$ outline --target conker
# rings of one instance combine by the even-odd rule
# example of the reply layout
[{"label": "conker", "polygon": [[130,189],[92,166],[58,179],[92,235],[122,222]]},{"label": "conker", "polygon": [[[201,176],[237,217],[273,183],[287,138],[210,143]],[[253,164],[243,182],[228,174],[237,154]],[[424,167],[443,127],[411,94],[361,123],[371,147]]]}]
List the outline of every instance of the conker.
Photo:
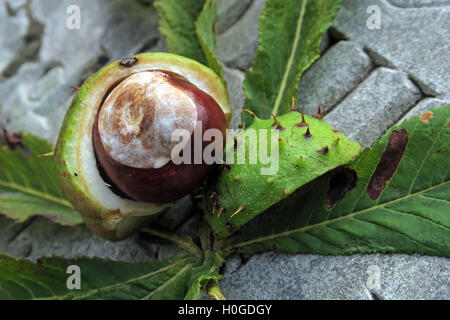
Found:
[{"label": "conker", "polygon": [[[205,163],[175,164],[171,158],[172,149],[178,142],[171,139],[174,129],[184,129],[192,134],[188,143],[193,151],[195,127],[201,123],[201,133],[213,128],[221,131],[224,138],[227,122],[224,113],[216,101],[208,94],[177,73],[163,70],[146,70],[128,76],[110,89],[98,110],[93,129],[93,144],[97,160],[110,182],[132,200],[156,203],[166,203],[177,199],[189,193],[204,180],[212,166]],[[202,143],[202,149],[208,144]]]}]

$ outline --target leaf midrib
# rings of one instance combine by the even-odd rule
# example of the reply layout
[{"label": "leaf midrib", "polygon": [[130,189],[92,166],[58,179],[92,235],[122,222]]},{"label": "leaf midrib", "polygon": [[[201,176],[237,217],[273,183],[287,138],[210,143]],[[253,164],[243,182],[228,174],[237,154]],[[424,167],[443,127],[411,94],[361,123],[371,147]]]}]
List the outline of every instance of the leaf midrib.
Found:
[{"label": "leaf midrib", "polygon": [[278,113],[283,94],[286,88],[288,80],[289,75],[295,58],[295,54],[297,51],[297,47],[300,40],[300,37],[303,24],[303,20],[305,12],[306,5],[309,0],[304,0],[301,7],[300,14],[298,19],[296,31],[293,43],[293,45],[283,77],[274,105],[273,110],[273,114],[276,116]]},{"label": "leaf midrib", "polygon": [[147,300],[151,299],[153,295],[162,290],[175,280],[177,278],[181,275],[188,269],[192,267],[193,265],[194,264],[190,263],[188,264],[177,272],[176,274],[163,284],[157,288],[141,299],[142,300]]},{"label": "leaf midrib", "polygon": [[291,230],[262,237],[238,243],[224,248],[225,251],[230,250],[234,248],[238,248],[247,246],[252,244],[274,239],[291,235],[291,234],[303,232],[317,227],[324,226],[331,223],[343,220],[354,217],[369,211],[375,210],[379,208],[384,208],[390,205],[407,199],[412,197],[419,196],[423,194],[432,190],[450,183],[450,179],[441,183],[423,190],[419,191],[415,193],[409,193],[403,197],[380,204],[364,209],[354,212],[332,219],[315,224],[311,225],[305,226]]},{"label": "leaf midrib", "polygon": [[[75,298],[77,298],[85,296],[89,296],[92,292],[96,292],[99,290],[105,290],[117,288],[140,281],[153,276],[182,264],[186,260],[182,260],[166,266],[162,268],[140,276],[128,280],[115,283],[105,286],[97,288],[90,289],[86,291],[80,292],[80,294],[76,295],[69,294],[57,295],[49,297],[44,297],[32,299],[34,300],[63,299],[72,296]],[[191,266],[193,264],[187,264],[182,270],[186,268],[187,266]],[[179,274],[177,273],[174,277],[175,277]]]},{"label": "leaf midrib", "polygon": [[28,187],[22,186],[13,182],[1,181],[0,179],[0,186],[2,186],[8,188],[13,189],[22,193],[38,197],[49,201],[54,202],[67,207],[72,208],[72,207],[69,201],[61,198],[59,198],[50,194],[42,192],[32,189]]}]

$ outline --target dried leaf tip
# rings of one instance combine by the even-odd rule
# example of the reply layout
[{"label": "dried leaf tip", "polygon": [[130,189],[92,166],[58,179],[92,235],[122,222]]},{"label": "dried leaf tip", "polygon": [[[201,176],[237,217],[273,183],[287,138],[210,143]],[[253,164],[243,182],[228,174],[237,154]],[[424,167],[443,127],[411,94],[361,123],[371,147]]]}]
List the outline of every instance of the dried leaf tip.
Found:
[{"label": "dried leaf tip", "polygon": [[274,120],[274,122],[273,126],[276,126],[276,129],[282,131],[286,130],[285,129],[277,119],[273,113],[272,112],[272,116]]},{"label": "dried leaf tip", "polygon": [[309,127],[308,123],[305,121],[304,112],[303,114],[303,109],[301,109],[301,122],[295,125],[298,127]]},{"label": "dried leaf tip", "polygon": [[314,117],[312,118],[319,119],[323,119],[323,111],[320,105],[318,105],[318,110],[316,114],[312,116]]},{"label": "dried leaf tip", "polygon": [[246,206],[242,205],[229,217],[231,218],[233,217],[244,210],[246,208],[244,207]]}]

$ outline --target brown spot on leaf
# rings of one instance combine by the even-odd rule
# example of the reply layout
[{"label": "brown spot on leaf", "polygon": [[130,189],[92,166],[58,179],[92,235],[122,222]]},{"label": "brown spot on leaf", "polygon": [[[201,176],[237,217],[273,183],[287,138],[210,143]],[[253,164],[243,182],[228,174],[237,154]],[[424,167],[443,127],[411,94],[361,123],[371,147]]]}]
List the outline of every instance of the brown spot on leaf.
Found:
[{"label": "brown spot on leaf", "polygon": [[8,149],[12,151],[19,147],[23,147],[21,135],[16,133],[12,133],[3,128],[2,129],[2,135],[0,135],[0,143],[7,147]]},{"label": "brown spot on leaf", "polygon": [[326,209],[330,210],[341,200],[346,196],[348,192],[352,190],[356,186],[357,180],[357,175],[355,171],[347,168],[341,168],[331,177],[330,182],[329,188],[324,204]]},{"label": "brown spot on leaf", "polygon": [[429,111],[428,111],[424,112],[424,113],[420,115],[420,120],[421,122],[426,124],[427,123],[433,118],[433,112]]},{"label": "brown spot on leaf", "polygon": [[405,151],[408,141],[408,136],[406,130],[402,129],[403,130],[393,130],[391,134],[387,145],[383,153],[376,169],[371,178],[367,188],[368,195],[373,200],[377,200],[386,186],[386,182],[390,180],[396,171]]},{"label": "brown spot on leaf", "polygon": [[23,145],[22,139],[21,135],[16,133],[12,133],[1,127],[0,128],[0,144],[5,146],[5,147],[11,151],[13,151],[17,149],[19,149],[25,157],[29,157],[32,153],[30,149]]}]

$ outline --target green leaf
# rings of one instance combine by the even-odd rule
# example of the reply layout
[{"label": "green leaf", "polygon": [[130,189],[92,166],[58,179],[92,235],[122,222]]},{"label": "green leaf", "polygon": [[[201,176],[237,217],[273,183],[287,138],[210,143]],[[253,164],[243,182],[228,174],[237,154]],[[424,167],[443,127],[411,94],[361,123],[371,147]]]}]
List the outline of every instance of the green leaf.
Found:
[{"label": "green leaf", "polygon": [[196,60],[201,63],[206,65],[208,63],[197,35],[195,22],[199,16],[205,4],[206,0],[160,0],[155,2],[155,6],[160,16],[159,25],[159,29],[162,34],[166,36],[167,47],[171,53],[178,54]]},{"label": "green leaf", "polygon": [[[80,258],[73,260],[67,260],[60,257],[42,258],[36,264],[24,259],[15,258],[0,254],[0,299],[144,299],[182,299],[187,292],[192,270],[195,265],[192,259],[183,255],[163,261],[152,261],[134,264],[110,261],[96,258]],[[73,264],[80,268],[81,289],[68,290],[67,285],[68,279],[73,273],[67,273],[67,268]]]},{"label": "green leaf", "polygon": [[46,157],[39,157],[39,155],[48,153],[52,151],[53,147],[50,143],[33,135],[24,133],[21,139],[21,145],[12,150],[5,145],[0,145],[0,212],[13,219],[18,222],[22,222],[35,215],[42,215],[58,223],[65,225],[74,225],[82,223],[82,217],[72,208],[60,186],[57,177],[54,158],[52,156]]},{"label": "green leaf", "polygon": [[197,267],[194,269],[189,290],[185,297],[186,300],[197,300],[201,298],[204,291],[208,289],[212,285],[216,285],[218,280],[222,279],[224,277],[219,274],[219,270],[223,263],[224,263],[224,259],[219,255],[211,251],[207,251],[205,255],[205,260],[202,266]]},{"label": "green leaf", "polygon": [[[282,203],[274,210],[268,212],[256,223],[227,240],[224,244],[225,250],[236,250],[248,254],[270,250],[278,250],[291,253],[337,254],[386,252],[391,253],[417,253],[450,257],[450,105],[438,109],[433,109],[420,117],[416,117],[390,129],[372,148],[367,148],[346,170],[325,176],[311,183]],[[346,177],[342,172],[350,172],[348,168],[357,174],[357,186],[345,195]],[[343,198],[330,210],[330,199]],[[399,164],[395,171],[396,163],[399,159]],[[408,139],[405,145],[406,134]]]},{"label": "green leaf", "polygon": [[220,77],[225,84],[223,71],[222,67],[218,60],[216,56],[216,31],[215,27],[217,7],[216,6],[216,0],[207,0],[200,15],[195,23],[197,35],[204,52],[209,67],[215,71]]},{"label": "green leaf", "polygon": [[[339,7],[341,0],[267,0],[262,15],[259,20],[259,34],[258,49],[251,69],[247,71],[244,83],[244,89],[246,96],[244,108],[252,111],[259,117],[265,119],[270,118],[272,112],[276,115],[286,113],[291,106],[291,99],[295,96],[301,75],[319,56],[319,47],[323,32],[330,26],[335,13]],[[248,125],[251,121],[251,116],[244,114],[244,119]]]}]

